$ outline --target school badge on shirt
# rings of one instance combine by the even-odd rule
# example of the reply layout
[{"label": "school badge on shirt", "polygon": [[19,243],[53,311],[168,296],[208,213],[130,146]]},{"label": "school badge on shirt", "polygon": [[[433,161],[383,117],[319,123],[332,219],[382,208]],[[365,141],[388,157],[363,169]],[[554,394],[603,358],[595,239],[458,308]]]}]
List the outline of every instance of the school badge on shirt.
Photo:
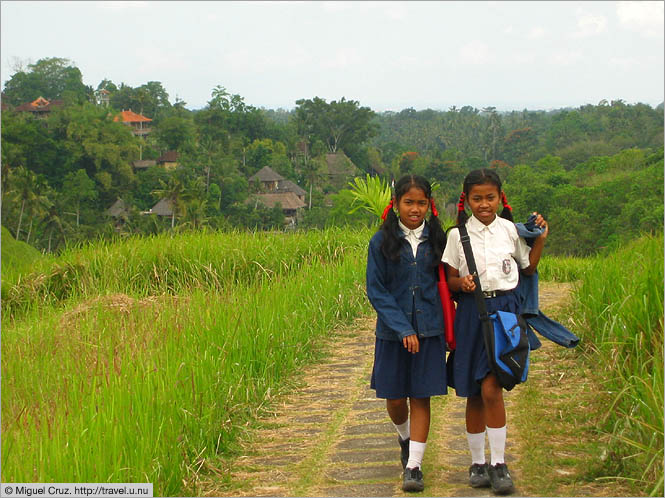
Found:
[{"label": "school badge on shirt", "polygon": [[504,259],[502,262],[502,269],[504,273],[504,274],[509,275],[511,271],[511,260],[509,259]]}]

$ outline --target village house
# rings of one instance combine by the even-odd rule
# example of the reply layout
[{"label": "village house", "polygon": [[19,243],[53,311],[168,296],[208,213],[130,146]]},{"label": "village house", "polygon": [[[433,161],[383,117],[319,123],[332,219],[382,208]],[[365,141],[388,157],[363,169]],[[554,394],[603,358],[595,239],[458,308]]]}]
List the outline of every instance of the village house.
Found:
[{"label": "village house", "polygon": [[284,178],[269,167],[265,166],[254,175],[249,178],[250,185],[259,185],[261,192],[256,193],[250,197],[247,202],[255,204],[259,202],[268,208],[272,208],[279,203],[285,216],[285,223],[288,225],[295,225],[300,216],[302,209],[306,206],[305,201],[306,192],[300,187],[294,183]]},{"label": "village house", "polygon": [[31,102],[20,105],[15,108],[15,111],[20,112],[29,112],[38,118],[45,118],[54,108],[62,106],[64,104],[63,100],[57,100],[49,101],[41,96]]},{"label": "village house", "polygon": [[164,169],[169,170],[175,169],[178,165],[178,152],[174,150],[170,150],[160,156],[156,161],[157,165],[164,167]]},{"label": "village house", "polygon": [[332,153],[326,154],[326,171],[323,172],[324,177],[326,178],[336,191],[347,186],[347,183],[357,176],[360,176],[362,173],[342,150],[336,153]]},{"label": "village house", "polygon": [[144,137],[153,131],[148,125],[153,120],[135,112],[129,110],[124,110],[113,118],[115,122],[121,122],[126,125],[130,126],[134,135]]}]

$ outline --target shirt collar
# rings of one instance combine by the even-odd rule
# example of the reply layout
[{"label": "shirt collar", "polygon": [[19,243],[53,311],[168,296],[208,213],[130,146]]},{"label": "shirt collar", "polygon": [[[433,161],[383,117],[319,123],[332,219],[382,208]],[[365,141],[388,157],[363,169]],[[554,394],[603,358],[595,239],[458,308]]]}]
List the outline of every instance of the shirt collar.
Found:
[{"label": "shirt collar", "polygon": [[425,225],[425,221],[422,222],[420,226],[412,230],[407,227],[398,219],[398,224],[402,232],[407,237],[410,233],[414,234],[416,238],[420,239],[423,234],[423,232]]},{"label": "shirt collar", "polygon": [[485,225],[480,221],[472,214],[468,221],[469,228],[477,232],[480,232],[486,229],[493,234],[498,226],[498,220],[499,216],[497,215],[490,225]]}]

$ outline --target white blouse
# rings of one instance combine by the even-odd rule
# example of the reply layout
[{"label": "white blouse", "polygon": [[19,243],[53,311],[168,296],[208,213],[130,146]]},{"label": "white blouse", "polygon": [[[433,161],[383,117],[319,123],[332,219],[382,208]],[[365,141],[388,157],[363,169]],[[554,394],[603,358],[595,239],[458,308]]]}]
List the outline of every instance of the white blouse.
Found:
[{"label": "white blouse", "polygon": [[[530,249],[523,238],[519,237],[514,223],[498,216],[491,224],[486,226],[472,215],[467,221],[466,225],[480,280],[482,291],[511,290],[517,286],[519,278],[519,270],[528,267],[530,263],[529,258]],[[453,229],[448,232],[447,242],[442,258],[443,262],[458,270],[461,277],[468,275],[469,273],[458,229]]]}]

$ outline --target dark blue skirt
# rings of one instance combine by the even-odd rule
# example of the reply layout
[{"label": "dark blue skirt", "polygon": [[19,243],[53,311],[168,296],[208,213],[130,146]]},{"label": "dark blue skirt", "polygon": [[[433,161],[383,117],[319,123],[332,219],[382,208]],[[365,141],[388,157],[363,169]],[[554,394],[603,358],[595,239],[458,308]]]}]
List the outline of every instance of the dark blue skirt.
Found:
[{"label": "dark blue skirt", "polygon": [[[456,347],[454,354],[448,358],[448,384],[455,389],[457,395],[463,397],[475,396],[480,394],[480,383],[490,372],[480,318],[473,294],[462,293],[459,297],[454,324]],[[491,313],[497,310],[519,313],[519,302],[516,292],[485,300],[487,311]]]},{"label": "dark blue skirt", "polygon": [[393,341],[376,338],[375,347],[374,364],[370,387],[376,390],[377,398],[391,399],[412,398],[426,398],[437,395],[447,394],[445,355],[446,349],[444,335],[431,337],[419,338],[419,352],[415,354],[409,353],[400,341]]}]

